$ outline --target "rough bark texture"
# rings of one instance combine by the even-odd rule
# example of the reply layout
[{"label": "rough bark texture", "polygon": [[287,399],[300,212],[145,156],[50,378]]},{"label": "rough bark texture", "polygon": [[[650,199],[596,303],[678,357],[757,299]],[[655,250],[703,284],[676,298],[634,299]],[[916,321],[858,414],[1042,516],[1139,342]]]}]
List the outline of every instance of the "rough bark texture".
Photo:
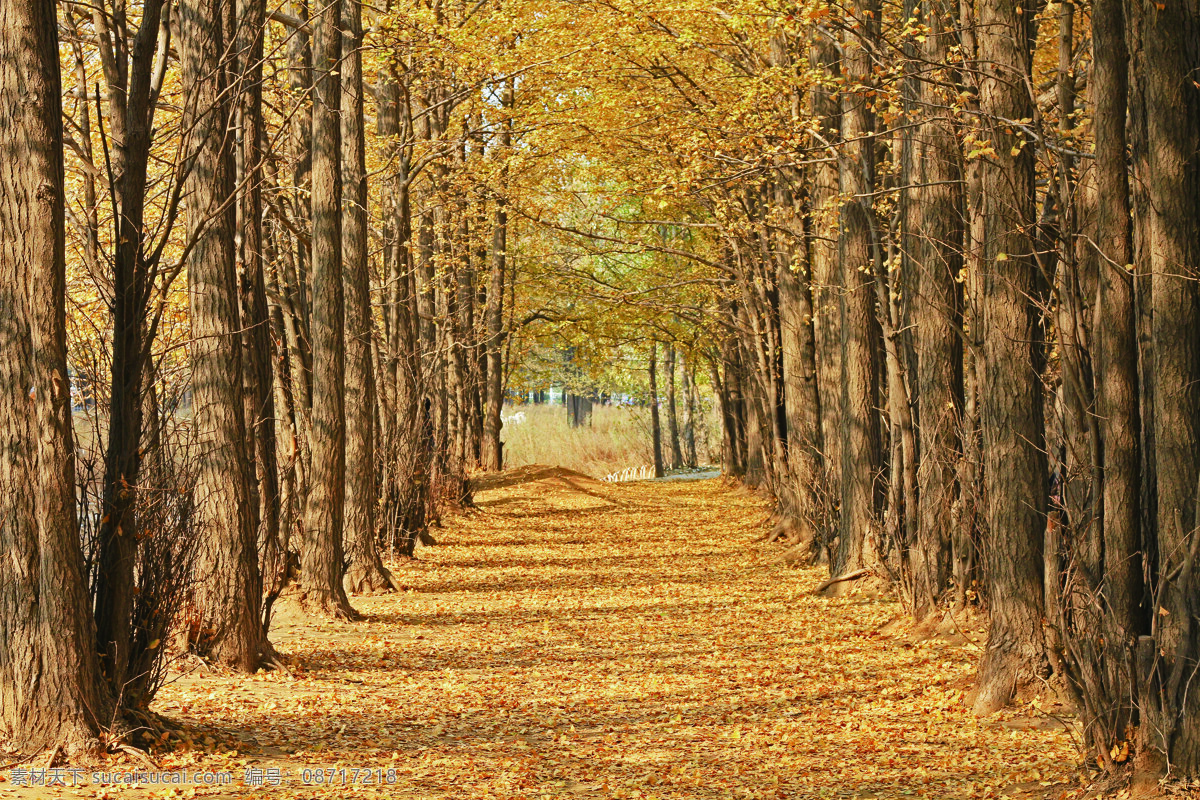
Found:
[{"label": "rough bark texture", "polygon": [[1021,0],[998,0],[981,4],[978,35],[982,76],[981,108],[995,154],[984,166],[985,232],[982,293],[984,378],[981,384],[984,473],[988,535],[985,551],[990,619],[990,629],[973,702],[976,713],[987,714],[1007,704],[1018,688],[1048,674],[1042,633],[1043,601],[1043,539],[1046,527],[1047,468],[1040,374],[1043,359],[1041,322],[1034,301],[1038,272],[1030,233],[1034,223],[1034,148],[1017,129],[1004,121],[1033,117],[1027,82],[1031,66],[1030,25],[1035,10]]},{"label": "rough bark texture", "polygon": [[1154,649],[1159,654],[1155,669],[1156,692],[1150,695],[1143,732],[1147,745],[1162,751],[1174,772],[1194,777],[1200,774],[1200,696],[1195,679],[1200,656],[1200,539],[1197,496],[1200,465],[1200,299],[1196,281],[1200,276],[1200,88],[1195,83],[1200,65],[1200,1],[1145,4],[1143,39],[1149,148],[1150,255],[1153,278],[1154,413],[1157,486],[1158,561],[1153,588],[1155,602]]},{"label": "rough bark texture", "polygon": [[258,540],[264,568],[273,574],[279,570],[283,549],[280,543],[280,498],[276,444],[271,337],[265,278],[262,185],[264,176],[262,166],[265,133],[262,115],[262,70],[265,0],[237,0],[239,72],[245,82],[240,106],[241,163],[238,231],[240,242],[238,261],[243,337],[244,404],[249,445],[255,468],[258,510]]},{"label": "rough bark texture", "polygon": [[188,260],[189,299],[193,338],[191,349],[194,430],[199,454],[196,506],[203,543],[198,568],[196,599],[202,624],[193,646],[219,663],[248,672],[258,669],[266,645],[259,612],[262,592],[251,486],[251,468],[246,438],[242,390],[240,321],[235,263],[234,150],[226,77],[229,64],[222,61],[227,44],[223,24],[230,0],[188,0],[179,6],[179,45],[184,83],[191,106],[188,111],[192,165],[187,179],[189,232],[195,243]]},{"label": "rough bark texture", "polygon": [[[967,588],[979,572],[977,555],[982,527],[982,446],[980,398],[983,368],[983,333],[982,292],[984,224],[983,160],[971,158],[964,166],[964,254],[963,315],[967,344],[964,348],[963,403],[961,438],[963,453],[958,472],[960,503],[959,521],[954,530],[952,545],[955,585],[955,605],[961,607],[967,600]],[[978,121],[980,79],[975,17],[972,0],[959,0],[959,27],[964,63],[963,79],[973,91],[968,93],[966,105]]]},{"label": "rough bark texture", "polygon": [[[811,254],[817,378],[818,394],[822,401],[820,407],[821,440],[824,472],[822,483],[823,493],[829,495],[825,507],[832,510],[841,485],[841,274],[838,258],[837,231],[832,226],[838,190],[838,169],[832,148],[824,153],[830,162],[815,165],[812,170],[812,237]],[[841,106],[825,86],[812,88],[810,110],[820,127],[821,144],[832,145],[840,138]],[[812,47],[811,62],[814,67],[828,73],[836,68],[837,51],[828,41],[819,41]],[[827,542],[837,535],[836,518],[827,521],[832,529],[824,532]]]},{"label": "rough bark texture", "polygon": [[[846,141],[839,176],[841,192],[849,197],[841,208],[839,248],[844,290],[841,319],[841,500],[838,554],[831,567],[834,576],[863,568],[872,556],[867,542],[875,535],[880,494],[879,475],[881,463],[880,427],[875,413],[879,406],[878,336],[873,293],[873,220],[869,197],[874,188],[874,117],[864,93],[845,93],[842,109],[842,138]],[[860,22],[858,31],[846,43],[844,59],[848,80],[866,85],[870,82],[870,45],[879,24],[879,5],[873,0],[855,3],[853,13]]]},{"label": "rough bark texture", "polygon": [[[919,128],[920,234],[916,264],[918,290],[913,302],[917,357],[917,393],[920,443],[918,531],[917,540],[909,558],[913,576],[913,607],[917,619],[926,614],[948,589],[951,576],[952,509],[957,500],[956,479],[959,457],[958,434],[962,404],[962,346],[957,329],[962,322],[958,281],[963,264],[963,206],[961,156],[954,129],[949,121],[932,114]],[[932,63],[944,63],[952,43],[952,16],[945,0],[927,0],[923,9],[928,32],[922,56]],[[945,90],[933,79],[922,83],[922,100],[929,109],[945,104]]]},{"label": "rough bark texture", "polygon": [[[486,356],[486,377],[483,457],[485,468],[495,470],[503,469],[503,444],[501,440],[503,393],[503,321],[508,219],[505,196],[498,196],[495,201],[492,241],[490,251],[488,284],[485,310]],[[511,122],[506,119],[499,132],[499,146],[501,155],[506,156],[511,145]],[[512,108],[514,84],[511,79],[504,84],[501,100],[502,107]],[[502,184],[507,177],[507,165],[500,170]]]},{"label": "rough bark texture", "polygon": [[100,676],[77,529],[70,387],[66,358],[63,138],[56,5],[52,0],[3,0],[0,4],[0,236],[0,442],[0,516],[0,668],[0,737],[27,752],[61,744],[71,757],[96,748],[99,725],[108,721],[111,704]]},{"label": "rough bark texture", "polygon": [[[794,542],[811,543],[816,535],[818,516],[816,493],[822,470],[821,455],[821,405],[818,389],[811,288],[803,263],[793,263],[780,262],[778,272],[779,306],[784,392],[787,420],[787,456],[795,508],[791,510],[792,523],[796,526],[790,536]],[[689,440],[689,452],[694,459],[694,441]],[[690,390],[685,381],[685,393]]]},{"label": "rough bark texture", "polygon": [[[397,173],[388,185],[385,263],[388,279],[386,310],[391,413],[387,423],[389,468],[385,478],[382,506],[383,527],[398,555],[412,556],[417,539],[427,529],[430,491],[431,441],[428,404],[424,400],[424,372],[420,354],[419,322],[414,269],[410,197],[407,184],[411,150],[397,145],[393,152],[397,162]],[[390,82],[382,88],[378,117],[380,133],[385,136],[407,136],[412,130],[411,108],[401,101],[399,84]]]},{"label": "rough bark texture", "polygon": [[[1085,419],[1096,460],[1081,496],[1092,504],[1080,504],[1094,518],[1081,520],[1067,530],[1066,540],[1059,549],[1049,527],[1046,539],[1048,637],[1056,668],[1064,672],[1082,720],[1084,737],[1101,765],[1114,772],[1121,768],[1112,761],[1112,748],[1127,740],[1130,726],[1136,723],[1135,653],[1138,636],[1143,632],[1140,521],[1141,503],[1138,356],[1132,263],[1133,258],[1126,145],[1126,112],[1128,93],[1128,61],[1122,0],[1099,0],[1092,7],[1094,62],[1089,82],[1094,108],[1096,159],[1090,182],[1095,190],[1098,216],[1085,256],[1096,265],[1096,302],[1091,353],[1094,372],[1094,413]],[[1062,552],[1073,556],[1062,579],[1057,574]],[[1063,585],[1074,589],[1060,600]]]},{"label": "rough bark texture", "polygon": [[1125,128],[1128,93],[1128,59],[1125,41],[1123,0],[1095,0],[1092,13],[1094,60],[1091,80],[1095,113],[1096,182],[1098,204],[1097,247],[1099,258],[1098,318],[1103,323],[1095,326],[1096,399],[1103,454],[1102,513],[1103,517],[1104,595],[1126,650],[1133,645],[1140,628],[1138,613],[1142,591],[1140,556],[1140,484],[1138,356],[1132,268],[1133,254]]},{"label": "rough bark texture", "polygon": [[336,69],[341,54],[339,25],[340,4],[334,1],[313,17],[314,98],[312,136],[312,246],[311,250],[312,322],[312,408],[311,473],[301,549],[301,586],[305,605],[317,612],[340,618],[357,618],[343,587],[344,554],[342,537],[345,492],[344,325],[341,216],[342,182],[340,164],[340,83]]},{"label": "rough bark texture", "polygon": [[368,246],[368,221],[362,67],[362,0],[341,0],[344,54],[341,66],[342,84],[342,131],[344,200],[343,261],[345,296],[345,351],[346,489],[344,515],[344,541],[348,561],[347,580],[351,592],[381,591],[395,589],[392,577],[383,564],[376,545],[376,440],[375,421],[377,397],[372,360],[372,327]]}]

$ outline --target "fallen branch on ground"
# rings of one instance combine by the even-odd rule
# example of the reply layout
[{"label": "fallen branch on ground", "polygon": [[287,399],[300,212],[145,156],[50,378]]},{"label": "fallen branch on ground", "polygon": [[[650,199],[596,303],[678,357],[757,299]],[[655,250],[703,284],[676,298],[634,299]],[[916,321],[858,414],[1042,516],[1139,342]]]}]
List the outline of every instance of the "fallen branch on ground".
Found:
[{"label": "fallen branch on ground", "polygon": [[836,577],[830,579],[824,582],[811,593],[815,595],[821,593],[830,587],[838,583],[857,579],[865,576],[871,573],[870,569],[864,568]]}]

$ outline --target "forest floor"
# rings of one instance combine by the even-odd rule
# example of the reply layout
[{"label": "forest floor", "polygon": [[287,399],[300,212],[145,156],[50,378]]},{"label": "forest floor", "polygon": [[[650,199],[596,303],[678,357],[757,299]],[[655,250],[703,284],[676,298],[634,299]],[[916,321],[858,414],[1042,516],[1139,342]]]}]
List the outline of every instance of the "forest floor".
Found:
[{"label": "forest floor", "polygon": [[[162,690],[154,708],[172,721],[192,726],[195,740],[153,755],[160,769],[232,784],[23,790],[0,782],[0,797],[134,797],[715,798],[1071,797],[1078,787],[1078,754],[1064,725],[1028,706],[980,720],[964,706],[979,647],[938,638],[915,642],[895,623],[902,609],[892,600],[859,592],[831,599],[810,594],[826,575],[821,569],[789,569],[779,562],[779,548],[753,543],[762,530],[767,508],[758,497],[715,480],[606,484],[563,470],[534,466],[491,477],[475,495],[478,508],[450,518],[418,560],[393,566],[402,592],[353,598],[366,621],[348,624],[312,620],[285,603],[271,634],[291,670],[242,677],[190,671]],[[133,761],[103,768],[123,772],[144,767]]]}]

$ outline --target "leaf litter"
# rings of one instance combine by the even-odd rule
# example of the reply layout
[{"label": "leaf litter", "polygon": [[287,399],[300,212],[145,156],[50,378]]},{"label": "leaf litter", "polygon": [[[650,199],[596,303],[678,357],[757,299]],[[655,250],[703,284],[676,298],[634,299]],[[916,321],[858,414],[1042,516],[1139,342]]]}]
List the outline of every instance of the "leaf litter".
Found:
[{"label": "leaf litter", "polygon": [[[153,708],[189,732],[154,753],[161,769],[227,771],[234,782],[224,787],[24,789],[0,781],[0,796],[287,798],[412,797],[437,798],[879,798],[1074,797],[1079,783],[1079,754],[1064,725],[1019,725],[1030,709],[1013,709],[994,719],[975,719],[964,703],[979,651],[937,638],[914,643],[891,631],[902,607],[891,599],[856,593],[830,600],[810,593],[826,576],[822,568],[792,570],[779,563],[776,549],[752,543],[768,510],[760,497],[717,480],[605,484],[566,470],[532,467],[486,478],[476,496],[477,508],[449,517],[438,544],[413,561],[392,564],[402,591],[352,599],[367,621],[348,624],[304,617],[291,602],[282,603],[271,636],[291,671],[241,676],[192,671],[163,688]],[[246,785],[247,769],[277,771],[281,785]],[[116,759],[103,769],[137,769]]]}]

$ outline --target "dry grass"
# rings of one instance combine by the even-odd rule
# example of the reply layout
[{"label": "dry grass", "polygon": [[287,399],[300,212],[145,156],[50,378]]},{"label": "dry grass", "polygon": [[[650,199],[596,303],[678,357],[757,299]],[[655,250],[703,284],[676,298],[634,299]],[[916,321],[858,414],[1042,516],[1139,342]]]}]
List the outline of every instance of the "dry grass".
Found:
[{"label": "dry grass", "polygon": [[[648,410],[643,408],[595,406],[591,425],[573,429],[568,426],[566,407],[561,405],[521,405],[505,408],[502,437],[505,442],[505,461],[508,468],[537,464],[557,465],[598,478],[625,468],[653,463]],[[510,418],[519,412],[526,416],[522,422],[514,422]]]}]

